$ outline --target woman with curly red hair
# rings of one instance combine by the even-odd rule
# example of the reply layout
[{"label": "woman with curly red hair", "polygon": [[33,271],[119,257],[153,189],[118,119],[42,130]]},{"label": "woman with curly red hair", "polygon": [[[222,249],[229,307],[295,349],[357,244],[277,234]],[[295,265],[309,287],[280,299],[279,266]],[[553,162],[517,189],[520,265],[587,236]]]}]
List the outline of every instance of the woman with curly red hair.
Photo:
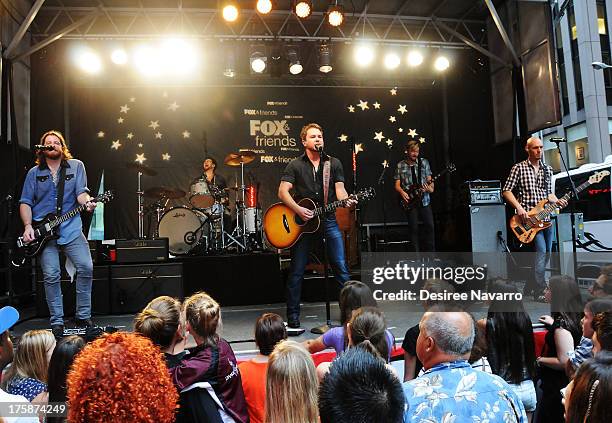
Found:
[{"label": "woman with curly red hair", "polygon": [[161,353],[148,338],[134,333],[118,332],[98,339],[85,347],[75,359],[67,380],[68,392],[68,421],[76,423],[83,422],[93,423],[100,422],[174,422],[178,394],[173,386]]}]

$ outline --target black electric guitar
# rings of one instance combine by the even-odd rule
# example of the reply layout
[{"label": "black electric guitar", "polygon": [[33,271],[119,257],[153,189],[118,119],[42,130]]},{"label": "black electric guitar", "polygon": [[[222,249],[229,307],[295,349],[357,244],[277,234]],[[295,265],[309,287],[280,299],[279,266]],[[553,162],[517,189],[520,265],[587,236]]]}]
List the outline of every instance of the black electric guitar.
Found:
[{"label": "black electric guitar", "polygon": [[414,184],[409,187],[406,191],[409,197],[408,201],[404,200],[403,197],[400,197],[400,203],[404,210],[409,210],[416,206],[421,199],[425,191],[424,185],[428,185],[434,182],[439,178],[445,174],[454,172],[457,169],[453,163],[449,163],[442,171],[433,177],[430,182],[423,185],[418,184]]},{"label": "black electric guitar", "polygon": [[[84,204],[58,217],[52,213],[48,214],[42,221],[33,222],[34,238],[31,242],[25,242],[22,235],[17,240],[18,251],[16,255],[24,257],[32,257],[38,254],[49,240],[58,239],[57,230],[60,224],[72,218],[86,209],[86,205]],[[90,200],[93,202],[100,203],[106,203],[113,199],[114,193],[110,190]]]}]

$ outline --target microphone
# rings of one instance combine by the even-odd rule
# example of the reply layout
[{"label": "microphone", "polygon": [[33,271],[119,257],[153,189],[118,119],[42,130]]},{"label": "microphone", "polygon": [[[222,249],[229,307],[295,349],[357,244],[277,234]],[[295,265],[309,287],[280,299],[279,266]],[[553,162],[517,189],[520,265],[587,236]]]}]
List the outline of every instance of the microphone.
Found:
[{"label": "microphone", "polygon": [[324,159],[328,157],[326,153],[324,151],[322,146],[317,146],[319,147],[315,147],[316,151],[319,152],[321,159]]},{"label": "microphone", "polygon": [[52,151],[56,149],[53,146],[49,145],[35,145],[31,148],[34,150],[47,151]]},{"label": "microphone", "polygon": [[563,143],[567,142],[566,138],[560,137],[553,137],[549,139],[551,140],[550,141],[558,145],[559,143]]}]

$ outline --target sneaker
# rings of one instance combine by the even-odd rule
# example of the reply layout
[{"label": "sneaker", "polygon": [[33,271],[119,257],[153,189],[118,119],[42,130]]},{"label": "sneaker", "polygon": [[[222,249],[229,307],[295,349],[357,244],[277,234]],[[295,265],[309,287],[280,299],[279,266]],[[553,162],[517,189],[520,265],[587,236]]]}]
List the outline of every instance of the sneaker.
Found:
[{"label": "sneaker", "polygon": [[296,329],[300,328],[300,323],[299,318],[293,318],[288,320],[288,327],[292,329]]},{"label": "sneaker", "polygon": [[64,330],[64,326],[62,325],[52,325],[51,329],[53,336],[57,339],[55,340],[60,340],[63,336]]},{"label": "sneaker", "polygon": [[85,328],[94,326],[92,321],[90,318],[86,319],[81,319],[75,318],[75,323],[78,328]]}]

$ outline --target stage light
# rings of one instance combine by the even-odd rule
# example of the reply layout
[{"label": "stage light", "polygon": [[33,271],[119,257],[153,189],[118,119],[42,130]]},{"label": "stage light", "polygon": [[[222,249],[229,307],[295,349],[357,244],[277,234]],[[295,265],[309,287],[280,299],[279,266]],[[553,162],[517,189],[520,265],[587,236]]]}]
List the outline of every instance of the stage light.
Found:
[{"label": "stage light", "polygon": [[270,0],[258,0],[257,3],[256,7],[258,12],[262,14],[268,14],[272,9],[272,1]]},{"label": "stage light", "polygon": [[300,18],[304,19],[309,17],[312,11],[312,2],[309,0],[301,0],[296,2],[294,10],[296,15]]},{"label": "stage light", "polygon": [[384,59],[384,64],[387,69],[392,70],[396,69],[400,64],[400,57],[395,53],[387,53]]},{"label": "stage light", "polygon": [[419,66],[423,61],[424,60],[423,55],[418,51],[414,50],[409,52],[408,57],[407,55],[408,64],[413,67]]},{"label": "stage light", "polygon": [[320,72],[325,73],[329,73],[333,69],[331,63],[331,47],[326,44],[321,44],[319,47],[319,68]]},{"label": "stage light", "polygon": [[266,66],[267,57],[261,53],[259,52],[255,52],[251,54],[250,60],[250,64],[252,71],[257,73],[261,73],[265,70]]},{"label": "stage light", "polygon": [[449,68],[450,64],[449,60],[444,56],[439,56],[435,61],[434,66],[437,71],[444,71]]},{"label": "stage light", "polygon": [[128,61],[128,56],[125,50],[121,49],[116,49],[111,53],[111,58],[112,62],[118,65],[123,65],[127,63]]},{"label": "stage light", "polygon": [[289,48],[287,53],[287,57],[289,61],[289,70],[291,74],[295,75],[299,74],[303,71],[303,67],[300,62],[298,53],[296,48],[292,47],[290,48]]},{"label": "stage light", "polygon": [[374,51],[370,46],[366,45],[362,45],[355,48],[355,59],[358,65],[364,67],[369,66],[372,62],[374,58]]},{"label": "stage light", "polygon": [[337,4],[337,1],[336,4],[332,5],[328,8],[328,21],[331,26],[338,27],[343,23],[344,15],[342,6]]},{"label": "stage light", "polygon": [[191,42],[181,39],[169,39],[162,42],[161,47],[160,56],[163,60],[165,70],[169,73],[180,75],[192,73],[196,70],[199,59],[199,54],[195,47]]},{"label": "stage light", "polygon": [[224,19],[229,22],[235,22],[238,17],[238,9],[236,5],[232,2],[225,5],[222,10],[222,14]]},{"label": "stage light", "polygon": [[77,62],[80,69],[86,72],[91,74],[95,74],[99,73],[102,69],[102,63],[100,58],[95,52],[88,50],[78,53]]},{"label": "stage light", "polygon": [[153,77],[161,75],[164,67],[164,61],[160,56],[158,49],[154,49],[148,45],[144,45],[137,48],[134,54],[134,64],[137,70],[143,75],[149,77]]}]

